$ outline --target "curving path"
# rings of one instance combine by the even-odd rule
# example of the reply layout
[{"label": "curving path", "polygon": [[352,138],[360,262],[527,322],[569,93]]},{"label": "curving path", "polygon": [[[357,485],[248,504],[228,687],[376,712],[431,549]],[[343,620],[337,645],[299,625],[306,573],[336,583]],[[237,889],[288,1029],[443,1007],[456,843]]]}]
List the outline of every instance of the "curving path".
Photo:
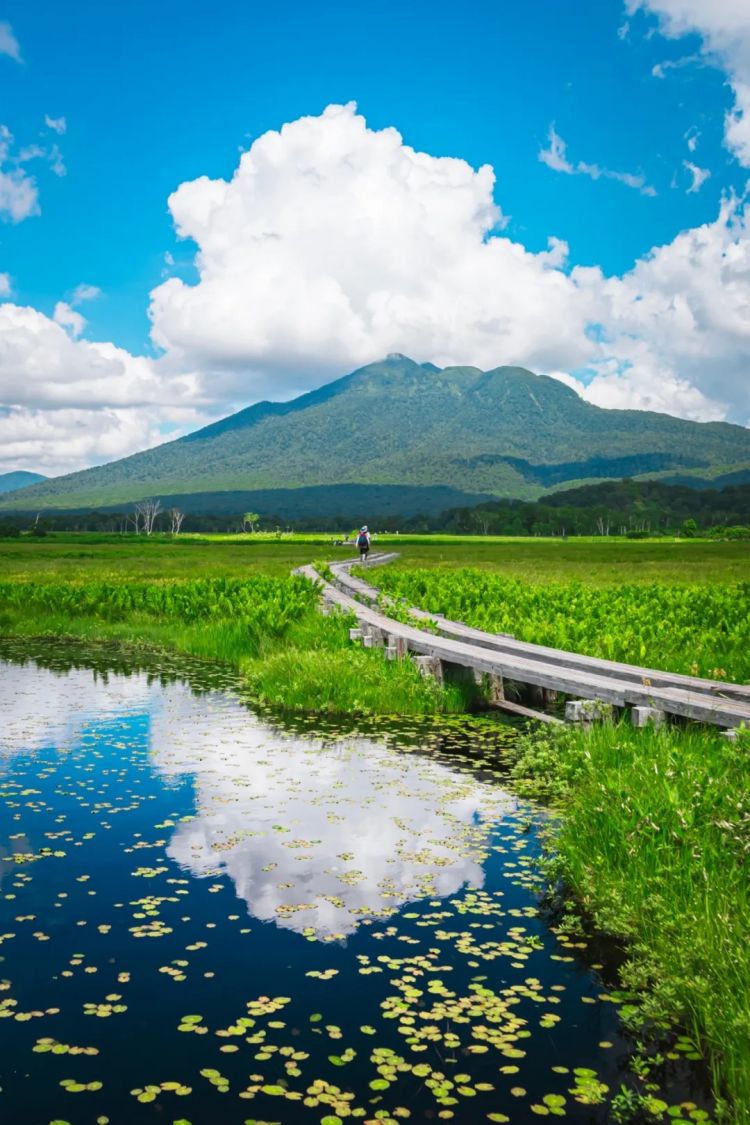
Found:
[{"label": "curving path", "polygon": [[[599,701],[620,707],[633,706],[633,722],[661,721],[666,713],[721,726],[733,731],[744,725],[750,727],[750,685],[730,684],[595,658],[516,640],[508,634],[491,634],[416,608],[409,609],[411,621],[425,621],[426,629],[394,620],[376,608],[379,594],[377,588],[351,575],[350,569],[359,562],[358,558],[331,562],[332,582],[323,581],[311,565],[297,571],[322,585],[321,593],[324,603],[353,613],[361,626],[364,644],[386,644],[387,655],[396,658],[413,652],[424,671],[440,676],[462,670],[477,677],[489,676],[494,703],[504,709],[551,722],[555,718],[503,700],[502,680],[509,679],[581,699]],[[372,555],[367,566],[386,564],[397,557],[396,553]],[[568,703],[566,717],[587,718],[587,708]]]}]

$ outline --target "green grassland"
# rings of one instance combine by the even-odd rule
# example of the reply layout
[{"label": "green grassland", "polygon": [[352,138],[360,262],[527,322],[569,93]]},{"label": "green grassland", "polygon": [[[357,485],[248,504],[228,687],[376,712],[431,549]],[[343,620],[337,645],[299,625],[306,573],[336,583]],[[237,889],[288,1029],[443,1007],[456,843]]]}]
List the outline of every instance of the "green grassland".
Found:
[{"label": "green grassland", "polygon": [[[750,542],[690,539],[635,541],[612,537],[561,539],[428,535],[379,535],[374,539],[374,549],[402,552],[399,569],[474,567],[534,582],[577,580],[600,586],[658,581],[678,583],[722,583],[747,580],[750,575]],[[75,581],[103,577],[170,579],[204,576],[240,577],[254,571],[281,575],[304,563],[350,556],[354,549],[334,545],[337,535],[315,533],[278,536],[256,532],[251,535],[234,535],[126,536],[97,533],[55,533],[42,538],[0,539],[0,578],[24,576],[41,580],[68,578]]]}]

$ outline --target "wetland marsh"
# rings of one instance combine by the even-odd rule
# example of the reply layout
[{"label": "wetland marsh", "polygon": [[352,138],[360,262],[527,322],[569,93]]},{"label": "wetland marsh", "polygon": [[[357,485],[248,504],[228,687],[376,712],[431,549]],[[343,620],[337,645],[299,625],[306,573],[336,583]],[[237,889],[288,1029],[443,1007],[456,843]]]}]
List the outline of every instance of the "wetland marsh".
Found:
[{"label": "wetland marsh", "polygon": [[[750,1111],[747,836],[748,751],[696,726],[641,733],[614,725],[555,736],[464,713],[470,700],[373,651],[350,646],[347,618],[317,614],[312,587],[288,576],[292,565],[333,556],[329,541],[220,538],[178,541],[70,535],[0,543],[0,692],[3,787],[0,1010],[13,1034],[0,1075],[4,1121],[78,1124],[159,1120],[172,1123],[443,1120],[524,1122],[540,1116],[568,1116],[585,1122],[749,1120]],[[537,640],[579,609],[577,643],[584,652],[608,636],[636,658],[642,641],[661,658],[745,674],[746,632],[735,594],[747,595],[748,543],[449,541],[409,541],[391,580],[404,594],[460,616],[482,606],[488,624],[535,628]],[[640,603],[656,612],[663,588],[671,598],[658,627],[620,609]],[[602,968],[586,933],[613,936],[619,957]],[[563,896],[574,913],[550,914],[544,895]]]},{"label": "wetland marsh", "polygon": [[[362,725],[306,722],[283,726],[249,709],[228,674],[153,661],[132,672],[101,657],[15,641],[2,645],[0,713],[2,790],[1,1009],[6,1030],[2,1086],[3,1120],[15,1125],[53,1122],[309,1122],[430,1120],[524,1122],[551,1115],[581,1122],[605,1122],[623,1081],[633,1081],[627,1062],[633,1046],[617,1018],[621,995],[609,991],[583,940],[555,933],[539,911],[540,884],[534,867],[547,812],[510,791],[502,761],[517,732],[503,723],[430,719]],[[651,1094],[656,1110],[682,1102],[685,1121],[707,1119],[683,1045]]]}]

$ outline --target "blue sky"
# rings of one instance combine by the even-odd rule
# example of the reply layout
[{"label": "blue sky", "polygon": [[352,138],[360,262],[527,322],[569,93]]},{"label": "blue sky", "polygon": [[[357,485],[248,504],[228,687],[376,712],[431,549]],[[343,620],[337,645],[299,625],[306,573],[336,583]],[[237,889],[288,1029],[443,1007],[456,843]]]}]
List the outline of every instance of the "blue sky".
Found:
[{"label": "blue sky", "polygon": [[[533,3],[346,3],[265,5],[227,0],[208,5],[190,0],[109,4],[72,0],[68,5],[8,0],[0,13],[19,49],[0,56],[1,120],[13,136],[9,161],[34,144],[46,153],[15,166],[36,180],[39,213],[0,224],[0,271],[8,274],[7,301],[52,318],[59,301],[75,305],[87,325],[57,319],[77,342],[108,341],[136,357],[154,358],[170,378],[193,379],[181,385],[189,408],[131,434],[135,447],[276,390],[279,398],[347,370],[347,349],[317,355],[305,377],[282,376],[297,360],[238,346],[226,363],[206,346],[189,346],[170,325],[156,343],[150,338],[149,295],[170,273],[193,287],[201,278],[193,263],[195,240],[178,240],[166,201],[179,185],[200,179],[231,180],[242,151],[269,130],[354,100],[372,135],[393,126],[417,153],[462,159],[473,169],[489,164],[495,171],[494,198],[506,218],[496,232],[536,256],[546,250],[550,235],[567,243],[568,255],[555,264],[568,279],[578,266],[599,268],[599,291],[587,305],[588,336],[596,336],[605,277],[623,278],[648,252],[706,224],[716,224],[722,197],[745,191],[746,163],[726,142],[725,120],[743,75],[732,43],[746,32],[731,25],[729,46],[703,0],[647,0],[642,9],[628,12],[622,0],[539,0]],[[497,362],[525,360],[586,388],[594,380],[626,375],[641,361],[630,351],[597,356],[541,356],[515,344],[518,355],[506,355],[499,341]],[[690,415],[750,420],[750,404],[743,395],[730,402],[726,386],[701,386],[671,358],[664,378],[686,381],[702,399],[675,392],[664,407]],[[66,468],[65,458],[32,433],[27,457],[13,453],[13,467]],[[0,380],[0,403],[28,412],[60,410],[54,394],[18,402]],[[69,409],[116,411],[124,407],[120,391],[113,401],[61,396]],[[105,444],[73,456],[72,468],[123,451]],[[539,156],[550,149],[550,127],[565,146],[564,166]],[[71,295],[82,284],[98,287],[102,295],[76,304]],[[454,341],[439,354],[416,358],[460,359]],[[652,356],[660,345],[649,337],[649,378],[659,379]],[[627,325],[604,330],[609,337],[634,333]],[[466,341],[468,363],[486,354]],[[225,387],[213,399],[200,379]],[[235,374],[240,368],[261,373],[243,383]],[[689,162],[706,178],[697,191]],[[360,252],[356,236],[348,236],[352,259]],[[622,393],[601,405],[628,405]]]}]

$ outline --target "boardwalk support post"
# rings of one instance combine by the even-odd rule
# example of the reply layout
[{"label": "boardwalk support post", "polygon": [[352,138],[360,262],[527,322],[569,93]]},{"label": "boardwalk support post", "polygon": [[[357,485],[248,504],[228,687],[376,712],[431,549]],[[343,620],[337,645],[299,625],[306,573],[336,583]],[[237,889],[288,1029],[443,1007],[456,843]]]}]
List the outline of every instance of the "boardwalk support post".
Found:
[{"label": "boardwalk support post", "polygon": [[485,673],[477,669],[473,670],[475,683],[486,697],[489,703],[495,705],[505,700],[504,681],[502,675],[496,674]]},{"label": "boardwalk support post", "polygon": [[443,663],[438,657],[427,655],[419,655],[415,657],[415,662],[420,672],[424,676],[433,676],[442,686],[443,680]]},{"label": "boardwalk support post", "polygon": [[388,659],[403,659],[407,654],[408,649],[406,639],[402,637],[392,634],[387,634],[387,642],[386,655]]},{"label": "boardwalk support post", "polygon": [[349,628],[349,640],[353,642],[358,641],[362,639],[362,630],[359,628]]},{"label": "boardwalk support post", "polygon": [[657,727],[661,726],[664,722],[666,716],[664,711],[657,708],[644,705],[636,705],[631,710],[631,721],[633,726],[637,728],[644,728],[650,725]]},{"label": "boardwalk support post", "polygon": [[581,723],[587,726],[596,721],[603,721],[611,719],[613,714],[612,705],[598,700],[570,700],[565,703],[565,718],[567,722]]}]

